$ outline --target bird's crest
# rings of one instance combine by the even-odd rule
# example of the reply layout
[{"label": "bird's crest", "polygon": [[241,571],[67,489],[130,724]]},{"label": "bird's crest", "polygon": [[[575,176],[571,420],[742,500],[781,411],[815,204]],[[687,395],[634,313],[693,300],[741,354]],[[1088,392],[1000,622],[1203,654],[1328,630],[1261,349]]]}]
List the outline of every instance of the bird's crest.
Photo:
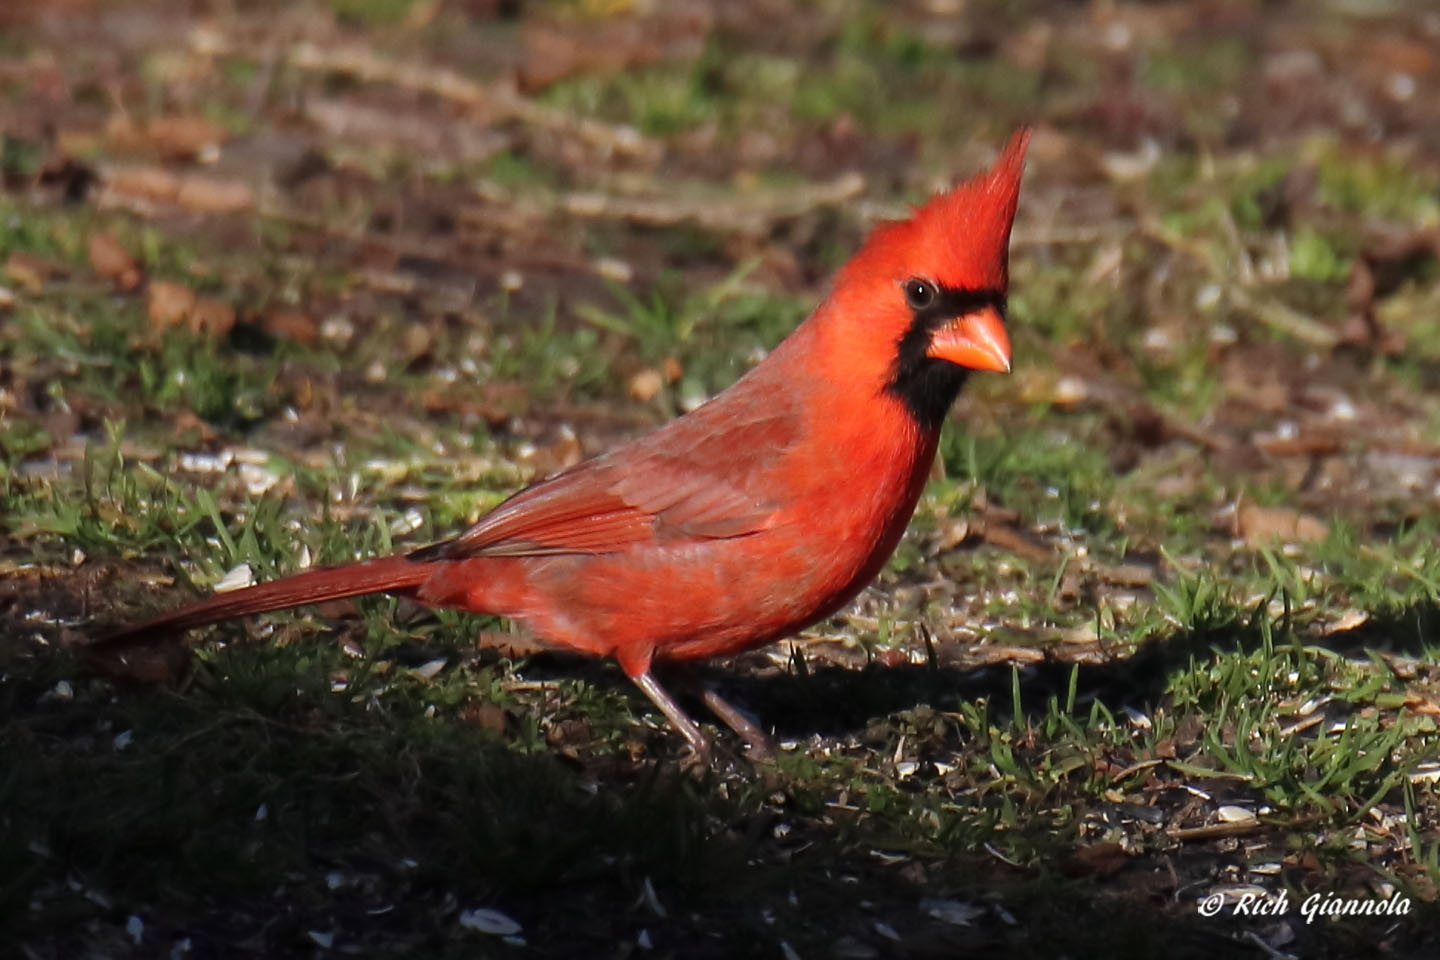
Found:
[{"label": "bird's crest", "polygon": [[991,169],[959,184],[916,208],[909,219],[879,225],[870,235],[864,247],[845,270],[845,279],[898,280],[917,274],[952,288],[1005,290],[1008,279],[1008,245],[1030,132],[1026,127],[1013,134]]}]

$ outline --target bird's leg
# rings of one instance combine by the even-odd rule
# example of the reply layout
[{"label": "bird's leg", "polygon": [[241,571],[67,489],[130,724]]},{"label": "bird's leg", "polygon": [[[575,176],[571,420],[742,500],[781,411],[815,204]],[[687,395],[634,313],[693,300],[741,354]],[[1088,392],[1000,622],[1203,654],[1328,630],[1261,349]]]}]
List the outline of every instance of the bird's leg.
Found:
[{"label": "bird's leg", "polygon": [[774,758],[775,746],[771,738],[747,716],[697,676],[689,672],[682,674],[683,681],[691,691],[698,693],[702,701],[709,709],[746,742],[750,749],[750,759],[767,760]]},{"label": "bird's leg", "polygon": [[750,718],[708,686],[702,686],[702,700],[713,713],[720,718],[750,746],[750,755],[753,759],[766,760],[774,759],[775,745],[771,738],[753,722]]},{"label": "bird's leg", "polygon": [[633,682],[642,690],[661,711],[670,723],[686,740],[697,758],[703,760],[708,759],[710,751],[710,743],[694,720],[689,717],[653,677],[648,670],[632,677]]}]

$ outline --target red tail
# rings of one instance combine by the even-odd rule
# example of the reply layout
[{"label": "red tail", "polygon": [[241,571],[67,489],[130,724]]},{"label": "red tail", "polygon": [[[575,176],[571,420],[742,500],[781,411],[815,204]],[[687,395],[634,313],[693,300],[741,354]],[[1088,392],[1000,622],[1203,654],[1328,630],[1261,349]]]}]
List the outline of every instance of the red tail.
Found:
[{"label": "red tail", "polygon": [[116,647],[132,644],[152,635],[176,632],[250,614],[381,592],[402,592],[417,587],[435,573],[434,564],[398,555],[338,566],[319,568],[239,590],[214,595],[103,637],[95,646]]}]

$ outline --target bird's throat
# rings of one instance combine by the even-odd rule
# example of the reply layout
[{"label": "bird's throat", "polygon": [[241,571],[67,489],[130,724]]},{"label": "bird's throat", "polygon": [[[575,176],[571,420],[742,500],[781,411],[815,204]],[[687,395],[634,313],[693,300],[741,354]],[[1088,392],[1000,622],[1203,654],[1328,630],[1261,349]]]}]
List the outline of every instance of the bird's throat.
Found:
[{"label": "bird's throat", "polygon": [[950,362],[922,356],[911,363],[899,362],[886,388],[889,393],[899,399],[922,431],[939,430],[967,378],[969,371]]},{"label": "bird's throat", "polygon": [[965,289],[941,285],[933,303],[915,311],[912,321],[896,345],[896,353],[886,390],[901,401],[923,430],[938,430],[967,378],[970,368],[930,355],[931,347],[937,332],[961,317],[985,309],[997,310],[1003,318],[1006,294],[1000,289]]}]

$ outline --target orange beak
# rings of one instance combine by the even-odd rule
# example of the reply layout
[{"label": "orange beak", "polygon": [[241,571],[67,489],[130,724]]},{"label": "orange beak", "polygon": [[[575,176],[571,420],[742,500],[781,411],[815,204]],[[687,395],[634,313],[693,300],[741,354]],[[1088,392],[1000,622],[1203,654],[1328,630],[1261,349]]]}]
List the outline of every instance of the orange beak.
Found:
[{"label": "orange beak", "polygon": [[1011,344],[1000,313],[993,306],[970,312],[935,331],[927,352],[928,356],[950,362],[970,369],[1006,373],[1011,370]]}]

